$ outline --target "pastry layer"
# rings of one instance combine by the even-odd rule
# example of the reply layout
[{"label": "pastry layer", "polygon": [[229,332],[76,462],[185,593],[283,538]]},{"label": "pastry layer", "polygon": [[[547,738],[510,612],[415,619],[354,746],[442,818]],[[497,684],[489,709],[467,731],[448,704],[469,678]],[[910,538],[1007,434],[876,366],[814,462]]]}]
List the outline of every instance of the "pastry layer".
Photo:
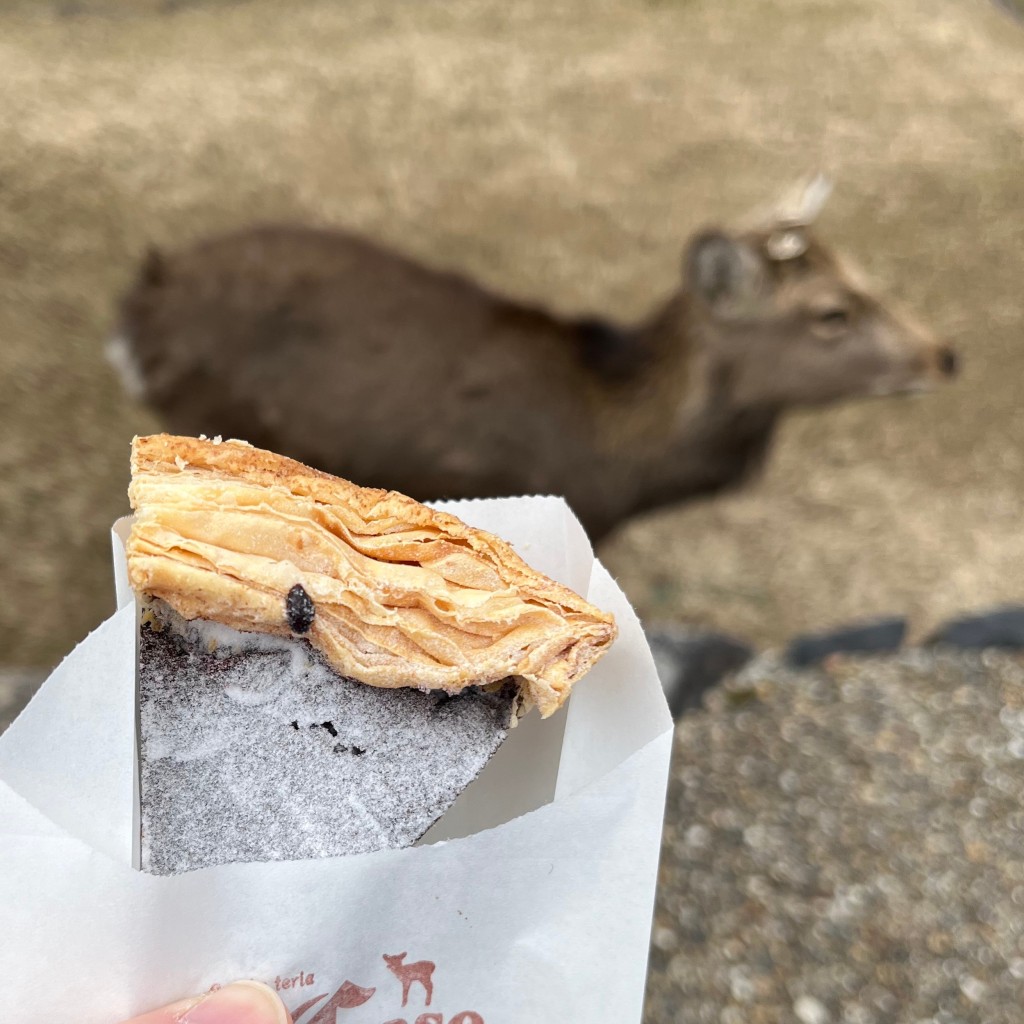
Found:
[{"label": "pastry layer", "polygon": [[395,492],[364,488],[243,443],[158,435],[133,440],[130,498],[137,515],[127,546],[129,577],[135,590],[163,599],[184,617],[209,619],[242,630],[292,636],[296,608],[302,609],[302,633],[338,673],[380,688],[409,686],[455,693],[467,687],[519,676],[525,696],[546,718],[564,702],[573,686],[611,645],[616,633],[613,617],[531,568],[502,540]]}]

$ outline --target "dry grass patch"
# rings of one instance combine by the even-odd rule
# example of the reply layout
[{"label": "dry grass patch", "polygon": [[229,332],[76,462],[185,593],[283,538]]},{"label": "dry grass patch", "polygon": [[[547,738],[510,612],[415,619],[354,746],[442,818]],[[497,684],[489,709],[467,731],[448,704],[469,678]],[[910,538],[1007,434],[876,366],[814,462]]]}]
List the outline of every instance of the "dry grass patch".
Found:
[{"label": "dry grass patch", "polygon": [[878,402],[791,421],[763,483],[739,497],[671,512],[625,530],[604,552],[645,614],[708,621],[768,640],[844,617],[911,608],[923,619],[1020,595],[1024,550],[1016,517],[1024,476],[1019,279],[1022,139],[1024,135],[1024,37],[998,9],[951,0],[749,2],[483,2],[247,3],[67,3],[0,3],[0,338],[0,417],[0,517],[6,526],[0,568],[13,599],[0,608],[0,649],[8,663],[50,663],[111,609],[107,528],[125,506],[128,439],[154,421],[122,396],[101,355],[116,296],[148,241],[172,244],[250,221],[298,217],[354,227],[430,261],[467,270],[498,287],[561,307],[635,316],[673,283],[685,234],[706,220],[733,216],[815,163],[832,168],[841,183],[825,230],[966,351],[967,375],[947,393],[916,402]]}]

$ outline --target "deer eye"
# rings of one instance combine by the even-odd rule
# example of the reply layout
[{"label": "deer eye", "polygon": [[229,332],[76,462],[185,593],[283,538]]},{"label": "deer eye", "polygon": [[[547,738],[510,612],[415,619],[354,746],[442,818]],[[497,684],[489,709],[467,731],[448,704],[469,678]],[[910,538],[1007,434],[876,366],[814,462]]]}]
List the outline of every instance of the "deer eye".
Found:
[{"label": "deer eye", "polygon": [[820,312],[817,317],[820,323],[833,327],[845,325],[849,320],[849,313],[846,309],[838,307],[833,307]]}]

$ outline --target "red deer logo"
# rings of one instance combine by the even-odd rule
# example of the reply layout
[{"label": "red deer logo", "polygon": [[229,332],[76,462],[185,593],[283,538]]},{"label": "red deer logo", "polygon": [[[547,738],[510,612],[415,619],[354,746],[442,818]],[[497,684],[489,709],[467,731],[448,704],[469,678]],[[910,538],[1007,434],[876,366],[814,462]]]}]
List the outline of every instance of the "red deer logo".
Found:
[{"label": "red deer logo", "polygon": [[[348,1019],[370,1022],[372,1018],[380,1021],[388,1012],[382,1008],[377,1016],[372,1009],[360,1011],[354,1017],[344,1012],[367,1006],[375,996],[386,1005],[396,1000],[396,994],[381,992],[375,987],[364,987],[347,980],[330,996],[324,992],[303,999],[290,1011],[295,1024],[340,1024]],[[430,1005],[433,995],[433,975],[436,965],[428,960],[407,964],[403,962],[407,953],[383,956],[388,968],[402,983],[402,1007],[407,1006],[411,985],[416,981],[422,985],[426,995],[426,1005]],[[408,1019],[401,1017],[389,1017],[385,1024],[446,1024],[485,1024],[484,1018],[473,1010],[463,1010],[450,1016],[434,1010],[428,1010]],[[315,985],[319,987],[323,980],[323,971],[320,967],[316,972],[301,970],[292,976],[275,977],[274,986],[278,991],[307,989]]]},{"label": "red deer logo", "polygon": [[429,961],[419,961],[408,964],[402,963],[408,953],[404,952],[397,955],[384,954],[383,957],[389,969],[402,984],[402,1006],[406,1007],[411,986],[415,982],[419,982],[423,987],[426,993],[426,1006],[430,1005],[433,990],[432,975],[436,965]]},{"label": "red deer logo", "polygon": [[[376,988],[364,988],[346,980],[331,999],[327,1003],[320,1007],[317,1013],[310,1019],[309,1024],[335,1024],[339,1010],[356,1008],[368,1002],[376,992]],[[293,1012],[293,1019],[298,1021],[302,1014],[313,1007],[324,997],[320,995],[308,1001]]]}]

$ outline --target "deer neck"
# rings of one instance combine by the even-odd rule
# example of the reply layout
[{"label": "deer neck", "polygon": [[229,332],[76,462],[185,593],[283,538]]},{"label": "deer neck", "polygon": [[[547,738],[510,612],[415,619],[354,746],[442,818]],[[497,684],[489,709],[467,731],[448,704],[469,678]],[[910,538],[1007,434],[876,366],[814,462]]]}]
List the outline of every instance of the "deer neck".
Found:
[{"label": "deer neck", "polygon": [[751,401],[738,393],[736,368],[716,354],[714,326],[705,320],[683,292],[675,295],[644,329],[646,347],[658,355],[654,362],[661,367],[657,386],[662,392],[655,403],[661,422],[632,469],[636,513],[702,494],[709,494],[746,481],[762,467],[782,409],[773,404]]}]

